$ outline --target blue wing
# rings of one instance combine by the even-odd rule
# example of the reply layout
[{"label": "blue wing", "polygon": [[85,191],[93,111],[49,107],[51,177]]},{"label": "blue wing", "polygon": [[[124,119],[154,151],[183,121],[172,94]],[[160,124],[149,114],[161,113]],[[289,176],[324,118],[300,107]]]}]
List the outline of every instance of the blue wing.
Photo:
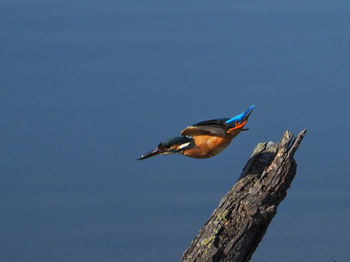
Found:
[{"label": "blue wing", "polygon": [[226,127],[230,124],[236,122],[238,123],[248,119],[255,107],[256,106],[252,105],[244,112],[232,118],[225,118],[209,120],[198,122],[200,123],[193,124],[193,126],[219,126]]},{"label": "blue wing", "polygon": [[248,108],[249,109],[242,113],[232,118],[225,118],[217,119],[202,121],[186,128],[181,132],[181,135],[185,136],[204,135],[212,135],[225,137],[226,135],[227,130],[235,126],[235,123],[240,123],[248,119],[254,108],[254,104]]}]

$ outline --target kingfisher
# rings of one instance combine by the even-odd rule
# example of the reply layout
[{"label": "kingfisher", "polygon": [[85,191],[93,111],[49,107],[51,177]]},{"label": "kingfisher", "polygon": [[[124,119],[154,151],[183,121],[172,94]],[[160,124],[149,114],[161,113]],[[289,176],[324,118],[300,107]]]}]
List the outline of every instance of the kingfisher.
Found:
[{"label": "kingfisher", "polygon": [[137,160],[141,160],[158,155],[162,155],[178,153],[188,157],[203,159],[215,156],[222,151],[231,143],[232,139],[238,135],[242,131],[246,131],[249,129],[244,127],[250,115],[254,109],[254,105],[252,105],[244,112],[231,118],[225,118],[202,121],[187,127],[181,131],[181,136],[174,137],[166,141],[160,143],[155,149],[148,153],[141,155]]}]

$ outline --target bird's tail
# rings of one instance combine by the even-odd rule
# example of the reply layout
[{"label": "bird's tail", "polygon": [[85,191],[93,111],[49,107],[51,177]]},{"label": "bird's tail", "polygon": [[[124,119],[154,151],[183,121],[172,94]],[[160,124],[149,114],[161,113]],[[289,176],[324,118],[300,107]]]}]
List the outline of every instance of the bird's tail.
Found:
[{"label": "bird's tail", "polygon": [[244,112],[243,112],[240,114],[226,121],[227,124],[234,123],[236,122],[237,123],[243,122],[247,120],[254,109],[255,107],[256,106],[252,105]]}]

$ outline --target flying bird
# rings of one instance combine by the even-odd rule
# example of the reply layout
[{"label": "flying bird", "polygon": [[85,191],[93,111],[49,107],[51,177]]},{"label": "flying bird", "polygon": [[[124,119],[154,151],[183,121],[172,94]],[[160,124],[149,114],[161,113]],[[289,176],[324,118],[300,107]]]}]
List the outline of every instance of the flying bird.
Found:
[{"label": "flying bird", "polygon": [[231,118],[226,118],[203,121],[187,127],[181,131],[181,135],[160,143],[154,150],[148,153],[141,155],[137,160],[141,160],[158,155],[172,154],[177,153],[188,157],[197,158],[207,158],[212,157],[223,151],[240,132],[248,130],[248,129],[243,128],[254,108],[254,104],[244,112]]}]

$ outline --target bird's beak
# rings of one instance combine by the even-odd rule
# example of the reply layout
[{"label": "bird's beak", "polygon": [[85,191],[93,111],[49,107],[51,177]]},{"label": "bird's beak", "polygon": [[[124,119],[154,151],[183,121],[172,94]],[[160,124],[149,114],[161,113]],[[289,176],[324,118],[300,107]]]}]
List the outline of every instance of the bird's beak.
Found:
[{"label": "bird's beak", "polygon": [[152,151],[148,153],[141,155],[138,159],[138,160],[142,160],[148,158],[161,154],[165,151],[158,148],[157,148]]}]

